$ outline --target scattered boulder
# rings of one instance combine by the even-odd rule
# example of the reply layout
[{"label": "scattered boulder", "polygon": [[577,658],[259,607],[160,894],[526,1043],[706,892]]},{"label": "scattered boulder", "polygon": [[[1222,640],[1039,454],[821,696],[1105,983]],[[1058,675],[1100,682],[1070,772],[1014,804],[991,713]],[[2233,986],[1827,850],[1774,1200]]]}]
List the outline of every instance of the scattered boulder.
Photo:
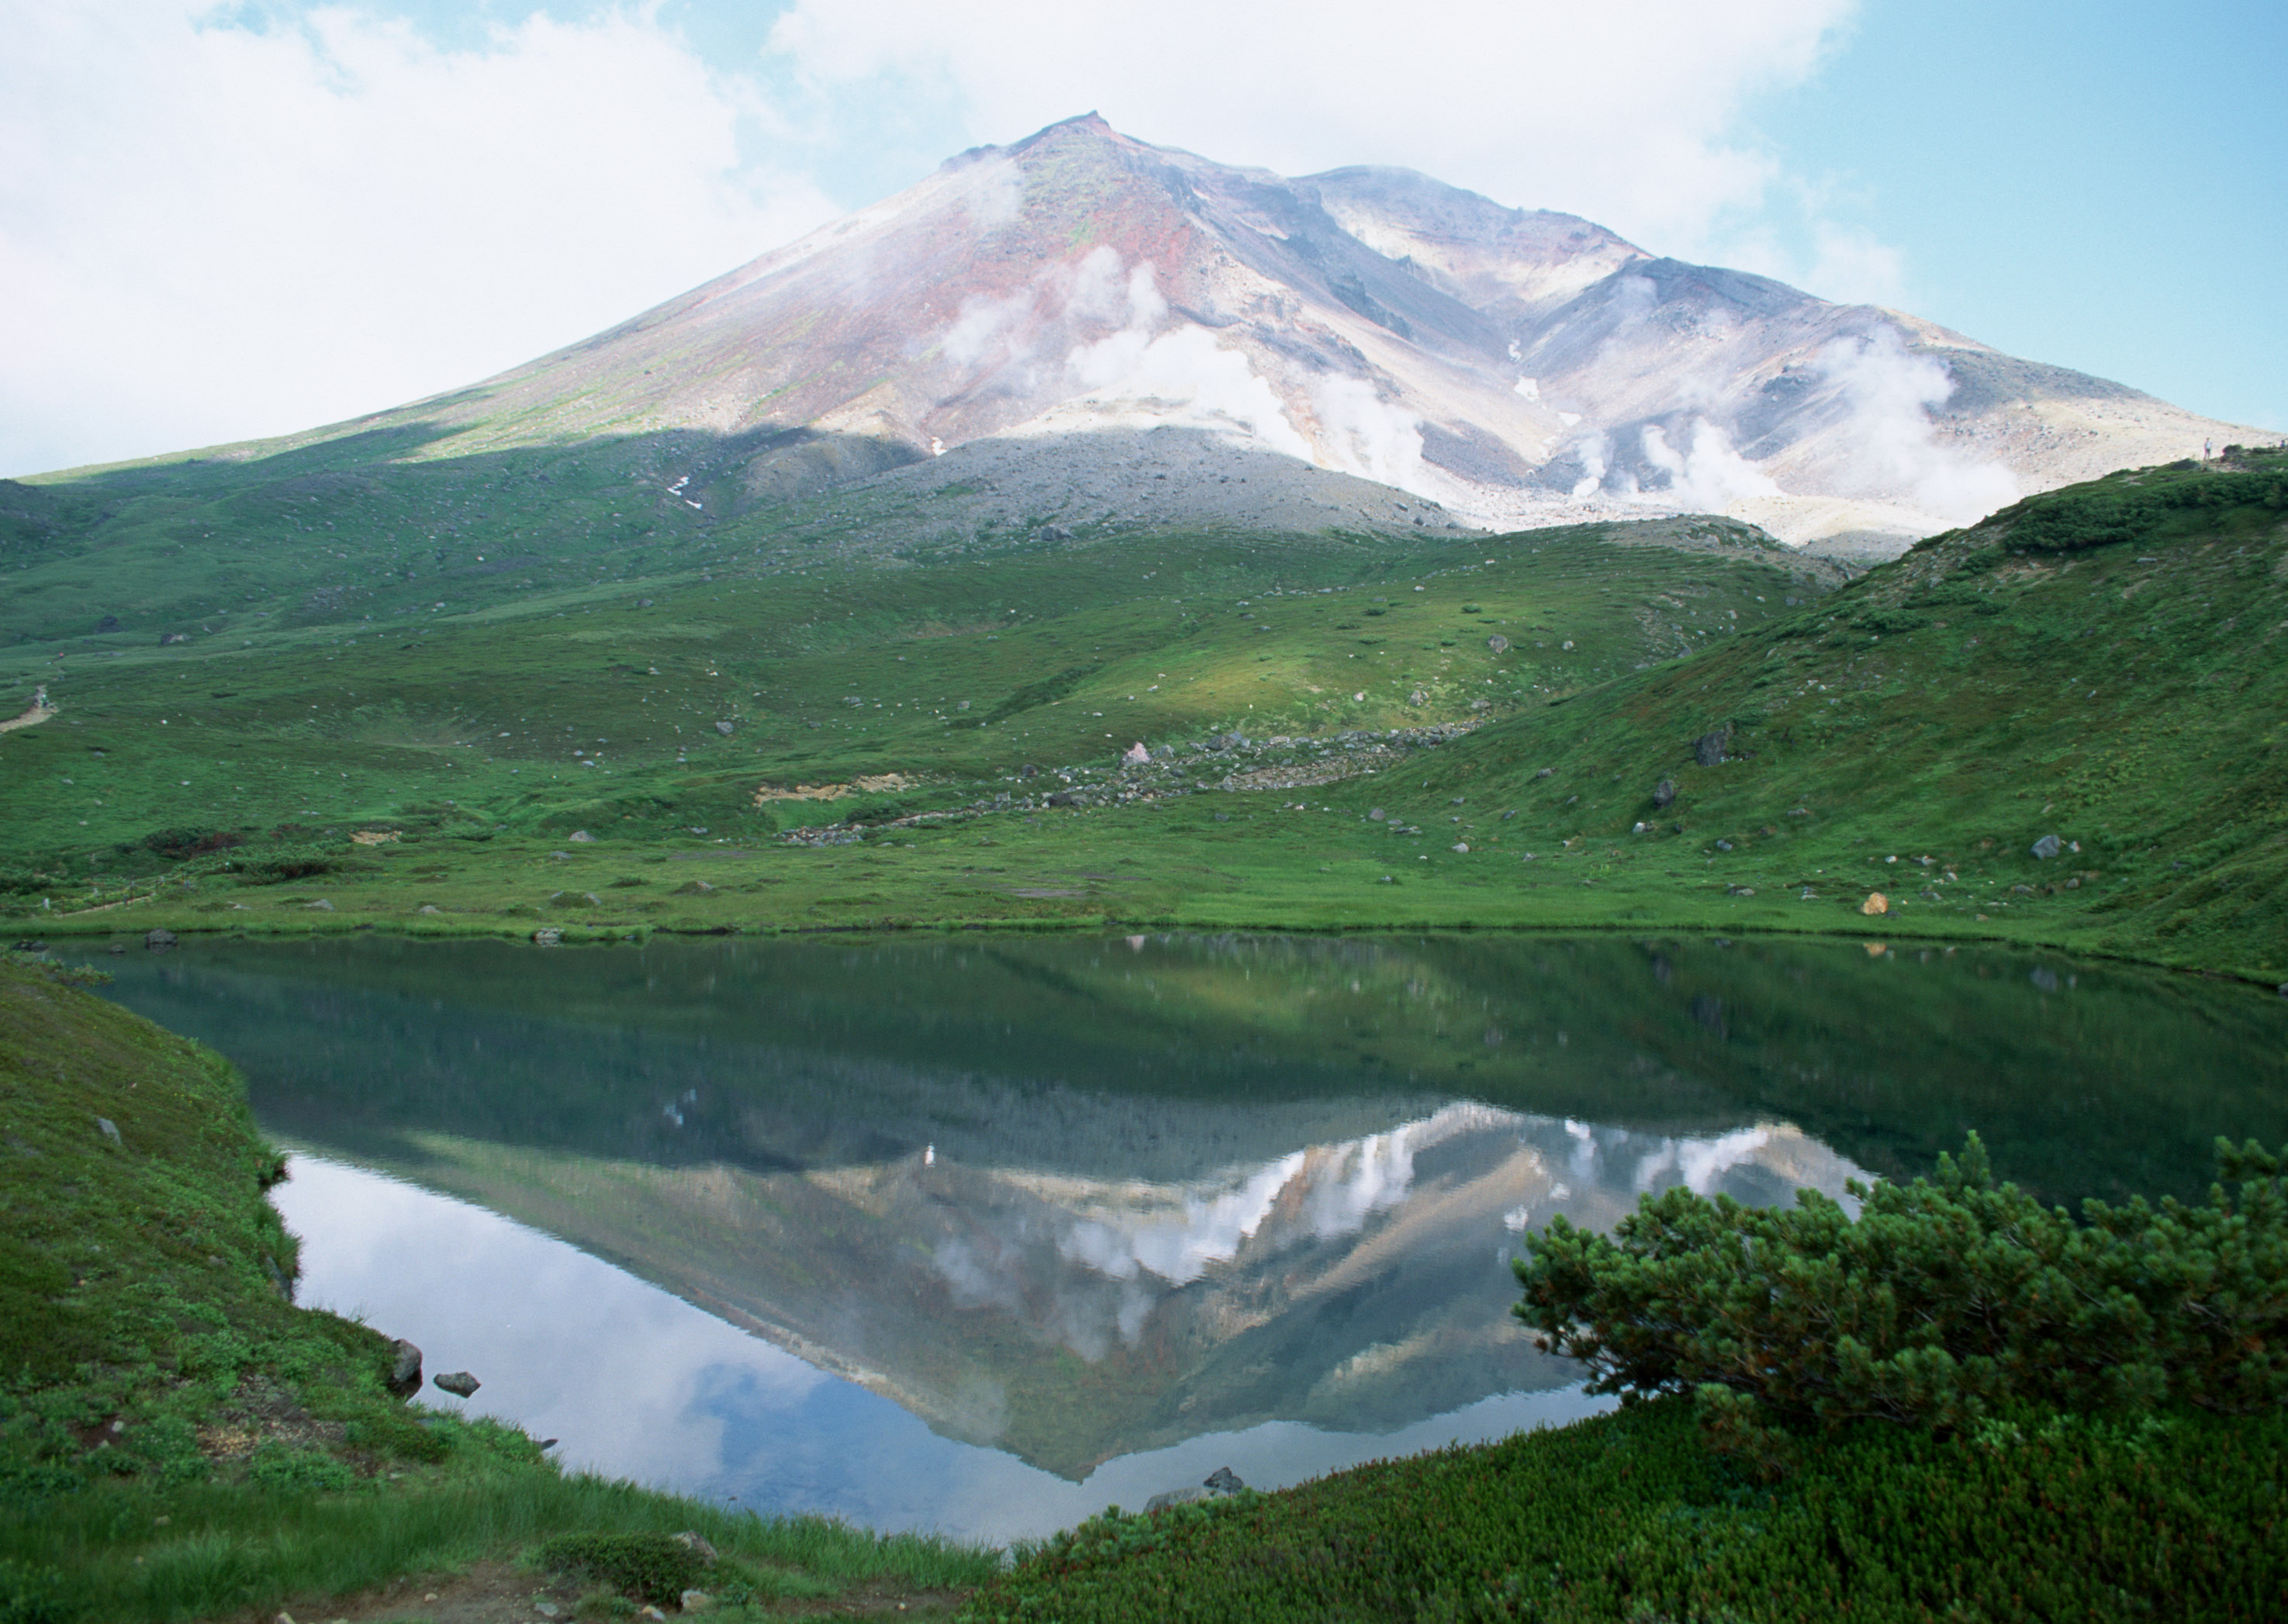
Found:
[{"label": "scattered boulder", "polygon": [[417,911],[420,915],[435,915],[440,914],[441,910],[433,905],[423,905]]},{"label": "scattered boulder", "polygon": [[1878,891],[1870,893],[1862,905],[1860,910],[1863,915],[1876,916],[1887,915],[1889,911],[1889,901],[1883,893]]},{"label": "scattered boulder", "polygon": [[392,1367],[385,1382],[390,1393],[401,1399],[409,1399],[418,1391],[422,1384],[423,1353],[418,1347],[408,1340],[400,1338],[392,1343]]},{"label": "scattered boulder", "polygon": [[1069,528],[1057,524],[1045,524],[1038,527],[1032,535],[1035,543],[1062,543],[1070,540],[1072,533]]},{"label": "scattered boulder", "polygon": [[714,725],[716,731],[720,734],[727,736],[733,733],[735,730],[735,724],[730,721],[719,720]]},{"label": "scattered boulder", "polygon": [[1664,778],[1655,786],[1652,797],[1654,806],[1657,810],[1664,810],[1673,803],[1676,794],[1676,788],[1672,780]]},{"label": "scattered boulder", "polygon": [[335,911],[334,906],[329,899],[320,899],[305,905],[308,909],[319,911]]},{"label": "scattered boulder", "polygon": [[1473,699],[1470,703],[1469,709],[1474,711],[1483,711],[1491,709],[1491,701],[1481,697]]},{"label": "scattered boulder", "polygon": [[712,1565],[719,1560],[719,1553],[710,1541],[695,1531],[687,1530],[671,1536],[674,1541],[692,1552],[703,1562]]},{"label": "scattered boulder", "polygon": [[1151,758],[1151,754],[1141,741],[1137,741],[1124,753],[1122,758],[1124,764],[1139,765],[1148,764]]},{"label": "scattered boulder", "polygon": [[144,940],[147,949],[162,951],[174,947],[179,940],[174,932],[163,928],[148,931]]},{"label": "scattered boulder", "polygon": [[1188,1486],[1165,1492],[1154,1496],[1146,1503],[1147,1513],[1167,1507],[1233,1496],[1245,1488],[1243,1481],[1227,1466],[1219,1468],[1196,1486]]},{"label": "scattered boulder", "polygon": [[95,1120],[98,1129],[107,1141],[114,1146],[123,1148],[123,1140],[116,1125],[109,1119],[99,1116]]},{"label": "scattered boulder", "polygon": [[1553,768],[1545,767],[1537,772],[1535,775],[1537,780],[1545,780],[1553,776]]},{"label": "scattered boulder", "polygon": [[592,832],[582,829],[575,831],[568,836],[568,842],[577,844],[595,843],[597,838]]},{"label": "scattered boulder", "polygon": [[1505,652],[1511,646],[1509,639],[1503,636],[1497,634],[1488,638],[1487,646],[1491,652],[1497,654]]},{"label": "scattered boulder", "polygon": [[556,927],[542,927],[533,931],[531,939],[536,946],[557,946],[562,943],[562,931]]},{"label": "scattered boulder", "polygon": [[1721,763],[1731,735],[1731,726],[1728,724],[1698,737],[1693,747],[1696,764],[1704,767],[1714,766]]},{"label": "scattered boulder", "polygon": [[1412,691],[1408,697],[1410,705],[1419,707],[1426,704],[1428,697],[1425,690],[1418,688]]},{"label": "scattered boulder", "polygon": [[1368,819],[1372,821],[1380,822],[1386,820],[1388,815],[1386,809],[1378,806],[1370,809],[1367,814]]},{"label": "scattered boulder", "polygon": [[441,1390],[465,1398],[471,1397],[480,1389],[481,1382],[468,1371],[458,1371],[438,1374],[433,1378],[434,1385]]},{"label": "scattered boulder", "polygon": [[1029,780],[1037,776],[1039,770],[1037,765],[1029,763],[1021,764],[1017,769],[1015,776],[1021,780]]},{"label": "scattered boulder", "polygon": [[1456,853],[1466,854],[1469,852],[1470,848],[1466,842],[1456,842],[1450,849]]},{"label": "scattered boulder", "polygon": [[159,638],[159,646],[165,646],[187,643],[191,640],[188,634],[180,632],[165,632]]},{"label": "scattered boulder", "polygon": [[687,1588],[679,1593],[679,1610],[685,1614],[711,1612],[715,1605],[714,1598],[708,1593],[695,1588]]},{"label": "scattered boulder", "polygon": [[711,883],[701,879],[694,879],[676,888],[671,894],[679,895],[695,895],[711,892],[716,889]]},{"label": "scattered boulder", "polygon": [[2037,859],[2045,860],[2057,857],[2062,851],[2062,843],[2054,834],[2046,834],[2033,844],[2030,849],[2031,855]]}]

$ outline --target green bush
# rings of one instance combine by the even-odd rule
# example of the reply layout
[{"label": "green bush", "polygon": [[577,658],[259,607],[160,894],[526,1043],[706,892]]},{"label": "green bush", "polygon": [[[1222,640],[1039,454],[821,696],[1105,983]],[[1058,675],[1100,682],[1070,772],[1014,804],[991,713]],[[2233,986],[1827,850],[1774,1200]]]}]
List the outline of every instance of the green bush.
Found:
[{"label": "green bush", "polygon": [[662,1604],[676,1604],[685,1589],[700,1588],[714,1568],[714,1560],[680,1536],[665,1533],[573,1533],[552,1539],[541,1547],[537,1558],[544,1567],[594,1580],[638,1600]]},{"label": "green bush", "polygon": [[53,1568],[32,1566],[12,1559],[0,1558],[0,1624],[68,1624],[79,1616],[80,1610],[72,1601],[62,1575]]},{"label": "green bush", "polygon": [[1744,1438],[1768,1421],[1832,1426],[1865,1417],[1958,1432],[2007,1406],[2032,1404],[2101,1415],[2140,1414],[2173,1403],[2241,1414],[2275,1408],[2288,1399],[2288,1194],[2277,1161],[2256,1146],[2217,1145],[2221,1184],[2205,1206],[2085,1203],[2084,1223],[1994,1180],[1974,1134],[1959,1160],[1942,1155],[1935,1178],[1848,1188],[1863,1207],[1855,1220],[1832,1199],[1806,1190],[1793,1209],[1752,1208],[1677,1188],[1647,1199],[1606,1238],[1555,1220],[1513,1264],[1525,1297],[1513,1311],[1539,1332],[1541,1343],[1586,1363],[1593,1391],[1633,1399],[1666,1392],[1696,1392],[1709,1420]]}]

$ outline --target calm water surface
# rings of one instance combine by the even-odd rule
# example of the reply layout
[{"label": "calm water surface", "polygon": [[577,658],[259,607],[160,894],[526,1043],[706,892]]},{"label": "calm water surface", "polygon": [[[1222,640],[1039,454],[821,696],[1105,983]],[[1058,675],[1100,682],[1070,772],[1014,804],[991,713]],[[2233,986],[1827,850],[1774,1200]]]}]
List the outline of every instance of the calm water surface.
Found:
[{"label": "calm water surface", "polygon": [[1644,1192],[1678,1184],[1757,1203],[1921,1171],[1976,1129],[2004,1174],[2054,1200],[2201,1191],[2215,1135],[2288,1141],[2288,1008],[2228,985],[2008,953],[1678,940],[1137,937],[688,944],[578,950],[395,941],[201,942],[116,961],[118,1001],[227,1052],[245,1071],[263,1127],[298,1153],[279,1204],[305,1242],[302,1301],[354,1312],[485,1382],[471,1406],[560,1438],[568,1462],[748,1504],[1006,1540],[1232,1468],[1267,1488],[1370,1458],[1571,1419],[1589,1410],[1572,1367],[1538,1353],[1508,1315],[1519,1236],[1556,1214],[1609,1226]]}]

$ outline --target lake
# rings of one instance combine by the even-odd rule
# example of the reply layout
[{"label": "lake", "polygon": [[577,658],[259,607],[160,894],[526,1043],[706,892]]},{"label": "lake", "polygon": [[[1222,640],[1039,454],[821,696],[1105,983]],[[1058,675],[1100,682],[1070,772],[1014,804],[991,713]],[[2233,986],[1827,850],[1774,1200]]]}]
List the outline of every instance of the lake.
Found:
[{"label": "lake", "polygon": [[2288,1001],[2233,984],[2017,952],[1859,943],[1490,937],[1207,937],[1161,935],[687,940],[575,950],[493,942],[200,940],[114,959],[116,1000],[233,1058],[265,1130],[295,1153],[278,1204],[304,1241],[301,1302],[353,1313],[484,1383],[469,1406],[556,1438],[566,1463],[769,1510],[813,1510],[997,1541],[1037,1534],[1228,1467],[1267,1489],[1365,1460],[1574,1419],[1599,1406],[1508,1315],[1520,1237],[1555,1215],[1609,1227],[1645,1192],[1680,1184],[1756,1203],[1923,1172],[1975,1129],[2001,1173],[2054,1201],[2203,1192],[2215,1135],[2288,1142]]}]

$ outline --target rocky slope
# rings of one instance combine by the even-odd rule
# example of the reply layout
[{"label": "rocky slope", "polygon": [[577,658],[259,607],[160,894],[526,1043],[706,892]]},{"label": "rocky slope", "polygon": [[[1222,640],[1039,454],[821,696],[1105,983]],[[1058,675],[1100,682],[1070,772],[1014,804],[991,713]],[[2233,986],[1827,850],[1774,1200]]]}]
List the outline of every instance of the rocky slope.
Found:
[{"label": "rocky slope", "polygon": [[[456,456],[532,446],[671,435],[711,483],[679,494],[716,509],[798,499],[982,442],[989,466],[1017,486],[1082,482],[1077,508],[1117,506],[1119,475],[1155,429],[1275,456],[1291,506],[1303,469],[1331,470],[1444,504],[1427,515],[1513,527],[1624,511],[1723,511],[1794,540],[1877,547],[1974,519],[2029,492],[2257,435],[2100,379],[2021,360],[1895,311],[1828,303],[1765,278],[1659,257],[1573,216],[1509,210],[1407,170],[1352,168],[1299,179],[1226,166],[1123,137],[1092,115],[953,159],[923,183],[605,333],[471,389],[294,439],[292,446],[363,435],[393,456]],[[1188,448],[1125,503],[1146,522],[1196,519],[1204,480]],[[1410,523],[1423,513],[1375,492],[1347,504],[1364,522]],[[1004,519],[1044,510],[1031,491],[994,506]]]}]

